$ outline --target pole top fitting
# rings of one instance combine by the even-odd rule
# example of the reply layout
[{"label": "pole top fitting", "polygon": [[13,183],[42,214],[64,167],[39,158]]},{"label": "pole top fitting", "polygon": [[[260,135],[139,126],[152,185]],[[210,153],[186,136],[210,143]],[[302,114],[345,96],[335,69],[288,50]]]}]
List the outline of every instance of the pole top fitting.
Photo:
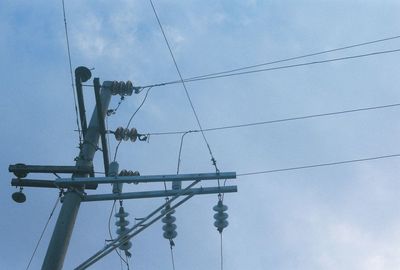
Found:
[{"label": "pole top fitting", "polygon": [[90,70],[86,67],[82,66],[80,66],[75,69],[75,75],[76,79],[80,80],[81,82],[85,82],[89,80],[90,79],[92,75]]}]

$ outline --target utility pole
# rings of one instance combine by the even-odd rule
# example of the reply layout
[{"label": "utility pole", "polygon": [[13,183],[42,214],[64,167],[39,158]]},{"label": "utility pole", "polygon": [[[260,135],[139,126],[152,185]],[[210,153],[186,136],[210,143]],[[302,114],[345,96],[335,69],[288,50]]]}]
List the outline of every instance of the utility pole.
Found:
[{"label": "utility pole", "polygon": [[[19,187],[20,191],[12,194],[13,200],[18,203],[25,203],[26,197],[22,191],[24,187],[31,187],[67,189],[62,198],[62,205],[42,266],[42,270],[61,270],[63,265],[81,202],[112,200],[120,200],[120,211],[115,216],[120,220],[115,223],[120,228],[116,231],[119,236],[101,250],[79,265],[76,269],[85,269],[93,264],[117,248],[123,250],[129,255],[131,244],[129,240],[160,219],[166,224],[163,228],[165,238],[171,240],[177,235],[175,231],[176,227],[171,219],[171,215],[176,208],[195,195],[237,192],[237,186],[226,186],[191,188],[202,180],[236,179],[236,172],[199,173],[168,175],[148,175],[142,176],[137,172],[123,170],[118,174],[118,163],[114,161],[109,163],[107,141],[105,126],[105,118],[112,95],[130,96],[133,92],[140,93],[139,88],[133,87],[131,82],[104,81],[101,86],[99,78],[94,78],[93,82],[96,104],[88,127],[86,123],[86,117],[83,96],[82,83],[87,81],[92,77],[89,69],[85,67],[78,67],[75,71],[75,79],[79,110],[79,116],[82,128],[83,140],[80,144],[80,151],[75,166],[27,165],[20,163],[9,166],[9,171],[14,173],[17,178],[12,178],[11,185]],[[126,226],[130,223],[124,218],[129,214],[123,211],[122,200],[164,197],[169,199],[130,229]],[[181,185],[182,181],[192,181],[185,189],[157,190],[121,193],[123,184],[131,184],[163,182],[172,182],[173,186]],[[135,128],[131,129],[120,127],[111,132],[117,141],[137,141],[145,141],[145,135],[137,133]],[[102,147],[105,177],[94,177],[93,159],[98,147],[100,137]],[[84,189],[96,189],[99,184],[110,184],[114,186],[111,194],[103,194],[87,195]],[[26,179],[28,173],[48,173],[57,175],[56,180]],[[226,214],[219,217],[213,216],[218,221],[214,224],[220,232],[227,226]],[[71,178],[60,178],[57,173],[72,174]],[[171,203],[182,197],[186,197],[173,205]]]},{"label": "utility pole", "polygon": [[[83,188],[75,187],[77,188],[71,188],[65,193],[63,203],[49,246],[42,266],[42,270],[58,270],[62,268],[69,244],[76,219],[82,199]],[[103,120],[107,111],[111,97],[111,89],[103,86],[101,93],[101,114],[95,107],[91,120],[87,129],[84,133],[83,143],[78,157],[76,162],[76,166],[93,166],[93,161],[94,155],[97,150],[100,134],[100,129],[99,122]],[[73,174],[73,177],[88,177],[88,174]],[[77,74],[76,82],[80,83],[80,78],[81,74]],[[100,115],[103,119],[98,119]]]}]

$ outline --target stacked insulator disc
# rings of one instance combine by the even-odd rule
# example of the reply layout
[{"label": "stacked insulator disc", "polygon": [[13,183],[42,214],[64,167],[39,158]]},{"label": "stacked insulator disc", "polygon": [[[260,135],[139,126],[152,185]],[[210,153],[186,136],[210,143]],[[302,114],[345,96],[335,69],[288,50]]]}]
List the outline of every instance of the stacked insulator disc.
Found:
[{"label": "stacked insulator disc", "polygon": [[118,95],[116,94],[123,96],[127,96],[132,94],[134,89],[133,85],[131,81],[123,82],[124,81],[117,82],[119,81],[113,81],[111,85],[111,93],[114,95]]},{"label": "stacked insulator disc", "polygon": [[170,213],[166,214],[164,218],[162,218],[162,222],[165,224],[162,228],[164,232],[163,234],[164,238],[165,238],[171,241],[177,236],[177,231],[176,233],[177,226],[173,223],[177,220],[176,219],[172,214],[175,213],[175,210],[170,211],[170,205],[167,205],[165,209],[163,211],[162,209],[162,214],[168,212]]},{"label": "stacked insulator disc", "polygon": [[[129,221],[125,219],[129,214],[126,212],[125,212],[123,207],[121,205],[118,212],[118,213],[115,214],[115,217],[118,219],[115,224],[118,228],[119,227],[116,232],[119,236],[120,235],[124,234],[127,230],[127,228],[125,228],[129,225]],[[132,245],[131,241],[127,241],[118,248],[126,252],[126,254],[129,254],[128,250],[130,249]]]},{"label": "stacked insulator disc", "polygon": [[222,203],[222,200],[219,200],[216,206],[212,207],[214,208],[212,209],[218,213],[214,214],[214,218],[215,220],[214,225],[221,234],[223,230],[223,229],[227,227],[229,223],[227,222],[228,215],[229,214],[225,213],[227,211],[228,207]]},{"label": "stacked insulator disc", "polygon": [[128,141],[129,139],[133,142],[135,142],[137,140],[138,134],[137,130],[134,128],[131,129],[127,128],[119,127],[115,130],[114,135],[116,140],[119,141],[123,141],[121,140]]},{"label": "stacked insulator disc", "polygon": [[124,169],[120,171],[119,176],[140,176],[140,173],[137,171],[135,171],[127,170]]}]

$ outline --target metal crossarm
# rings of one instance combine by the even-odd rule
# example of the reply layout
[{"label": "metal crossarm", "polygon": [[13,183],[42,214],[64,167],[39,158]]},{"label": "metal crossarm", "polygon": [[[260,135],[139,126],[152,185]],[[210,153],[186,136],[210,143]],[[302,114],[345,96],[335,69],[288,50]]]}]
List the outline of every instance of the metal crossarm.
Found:
[{"label": "metal crossarm", "polygon": [[180,190],[167,190],[153,191],[133,192],[117,194],[109,194],[91,195],[87,195],[83,197],[82,201],[90,202],[93,201],[117,200],[134,199],[152,198],[174,196],[179,194],[184,195],[200,195],[211,194],[226,193],[230,193],[237,192],[237,186],[227,186],[223,187],[207,187],[188,189],[183,192]]},{"label": "metal crossarm", "polygon": [[68,178],[60,178],[55,180],[57,185],[80,184],[91,184],[95,183],[99,184],[122,183],[144,183],[161,182],[186,181],[205,180],[228,179],[236,179],[236,172],[221,172],[219,173],[206,173],[170,175],[159,175],[137,176],[126,176],[104,177],[92,177],[84,178],[80,177]]}]

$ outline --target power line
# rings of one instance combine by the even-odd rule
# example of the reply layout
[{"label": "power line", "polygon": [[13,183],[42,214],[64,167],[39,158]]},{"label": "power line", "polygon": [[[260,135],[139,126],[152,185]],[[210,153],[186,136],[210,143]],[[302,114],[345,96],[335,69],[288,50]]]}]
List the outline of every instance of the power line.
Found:
[{"label": "power line", "polygon": [[277,60],[263,63],[246,66],[241,67],[233,69],[217,72],[207,74],[199,76],[197,76],[189,78],[190,79],[194,79],[212,76],[218,75],[235,72],[248,69],[264,66],[280,63],[285,62],[301,59],[324,54],[339,51],[362,46],[383,42],[400,38],[400,35],[396,36],[394,36],[375,40],[356,44],[349,45],[342,47],[337,48],[328,50],[324,50],[319,52],[306,54],[304,55]]},{"label": "power line", "polygon": [[[271,124],[291,121],[302,120],[321,117],[332,116],[336,115],[367,111],[372,110],[384,109],[396,107],[400,106],[400,103],[391,104],[376,106],[368,107],[345,110],[340,111],[309,115],[293,117],[280,119],[271,120],[258,122],[254,122],[235,125],[232,125],[216,127],[203,129],[204,133],[205,132],[220,130],[231,129],[247,127],[254,126]],[[199,130],[189,130],[187,131],[178,131],[156,132],[152,132],[146,134],[148,135],[178,135],[188,133],[196,133],[201,131]]]},{"label": "power line", "polygon": [[269,170],[250,172],[240,173],[236,175],[238,176],[248,176],[252,175],[265,174],[289,171],[307,169],[320,167],[331,166],[353,163],[363,162],[382,159],[386,159],[391,158],[400,157],[400,154],[393,154],[391,155],[384,155],[380,156],[363,158],[332,162],[328,163],[323,163],[307,165],[295,167],[282,168]]},{"label": "power line", "polygon": [[52,216],[53,216],[55,210],[57,206],[60,199],[61,193],[60,194],[57,199],[52,209],[45,225],[38,240],[34,250],[31,256],[28,264],[26,268],[26,270],[28,270],[35,255],[39,245],[42,239],[50,221]]},{"label": "power line", "polygon": [[172,265],[172,269],[175,270],[175,262],[173,250],[172,245],[170,245],[170,249],[171,259]]},{"label": "power line", "polygon": [[182,152],[184,139],[185,135],[186,135],[192,131],[186,131],[188,132],[184,132],[181,137],[179,152],[178,156],[177,169],[177,174],[179,174],[180,170],[181,158],[181,154]]},{"label": "power line", "polygon": [[223,265],[224,267],[223,260],[223,242],[222,231],[220,234],[220,269],[222,270],[224,269]]},{"label": "power line", "polygon": [[331,166],[347,164],[353,163],[357,163],[371,161],[383,159],[397,158],[400,157],[400,154],[388,154],[390,155],[385,155],[355,159],[338,161],[327,163],[320,163],[301,166],[281,168],[268,170],[258,171],[254,171],[239,173],[235,174],[239,177],[240,176],[250,176],[262,174],[278,173],[281,172],[308,169]]},{"label": "power line", "polygon": [[79,136],[79,145],[83,144],[82,143],[82,134],[79,122],[78,116],[77,99],[75,91],[73,74],[72,67],[72,63],[70,50],[69,37],[67,24],[65,8],[64,0],[62,0],[63,17],[64,21],[65,34],[67,47],[68,56],[69,66],[71,81],[74,103],[76,118],[76,123]]},{"label": "power line", "polygon": [[[130,124],[134,117],[140,109],[141,109],[145,102],[152,87],[149,87],[141,103],[132,115],[129,120],[126,126],[126,129],[129,128]],[[119,141],[115,149],[114,157],[113,161],[115,161],[118,153],[119,147],[122,141],[123,140]]]},{"label": "power line", "polygon": [[[385,54],[395,53],[400,51],[400,49],[392,49],[394,50],[377,51],[369,53],[342,57],[316,61],[281,66],[268,68],[259,69],[247,71],[237,72],[203,77],[205,76],[198,76],[182,80],[186,83],[191,82],[200,81],[213,79],[229,77],[250,74],[264,72],[278,70],[293,68],[326,63],[333,62],[348,60],[373,56]],[[167,82],[143,86],[142,88],[148,87],[152,87],[170,85],[179,83],[181,81],[171,81]]]},{"label": "power line", "polygon": [[203,129],[196,111],[190,96],[184,80],[181,73],[169,43],[163,28],[152,0],[149,0],[156,18],[161,31],[163,35],[165,41],[168,48],[175,67],[179,76],[180,80],[178,83],[182,83],[182,85],[185,91],[186,95],[191,107],[201,133],[205,143],[208,149],[211,159],[212,162],[215,167],[216,171],[218,171],[218,167],[217,167],[215,158],[214,157],[211,149],[207,139],[203,131]]}]

